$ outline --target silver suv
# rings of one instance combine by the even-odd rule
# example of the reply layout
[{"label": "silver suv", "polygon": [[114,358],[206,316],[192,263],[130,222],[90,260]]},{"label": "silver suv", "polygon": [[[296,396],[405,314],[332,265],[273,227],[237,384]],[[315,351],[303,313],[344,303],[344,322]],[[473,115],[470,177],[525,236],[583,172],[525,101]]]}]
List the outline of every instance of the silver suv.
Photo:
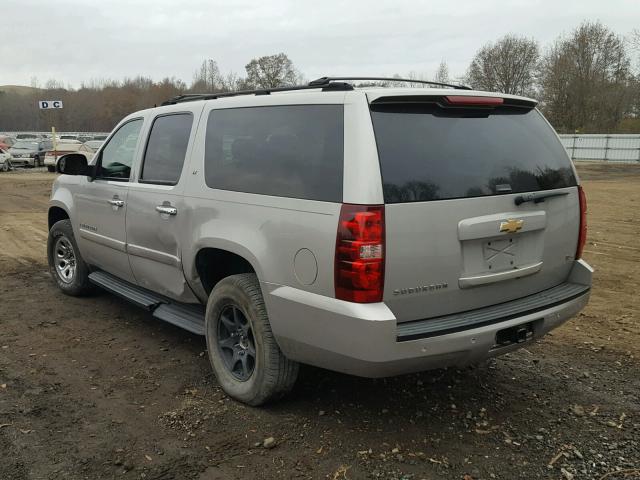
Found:
[{"label": "silver suv", "polygon": [[98,286],[150,311],[153,316],[205,336],[213,369],[222,388],[234,398],[255,406],[281,396],[293,387],[300,362],[365,377],[379,377],[476,362],[514,350],[564,323],[587,304],[593,271],[581,258],[586,232],[586,202],[574,169],[556,134],[530,99],[451,86],[447,88],[356,88],[349,78],[323,78],[304,86],[256,91],[176,97],[159,107],[133,113],[121,121],[89,164],[83,155],[69,154],[60,159],[48,214],[48,256],[52,277],[64,293],[82,296]]}]

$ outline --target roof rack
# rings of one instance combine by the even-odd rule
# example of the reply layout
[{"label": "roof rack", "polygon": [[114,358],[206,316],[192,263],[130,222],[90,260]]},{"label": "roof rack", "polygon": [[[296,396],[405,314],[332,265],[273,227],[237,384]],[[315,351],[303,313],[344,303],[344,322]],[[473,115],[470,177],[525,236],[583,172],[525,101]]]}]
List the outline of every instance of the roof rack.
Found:
[{"label": "roof rack", "polygon": [[201,94],[185,94],[174,97],[162,103],[163,106],[191,101],[208,100],[245,95],[269,95],[274,92],[281,92],[303,90],[316,89],[320,88],[324,91],[349,91],[354,89],[353,85],[347,81],[361,80],[368,81],[386,81],[395,82],[416,83],[446,87],[457,89],[470,90],[470,87],[462,85],[456,85],[429,81],[398,78],[376,77],[322,77],[308,83],[307,85],[302,85],[283,87],[278,87],[263,89],[243,90],[239,91]]},{"label": "roof rack", "polygon": [[354,89],[353,85],[346,83],[328,83],[324,85],[313,84],[282,87],[277,87],[265,89],[245,90],[230,92],[225,92],[206,94],[185,94],[174,97],[162,103],[162,105],[171,105],[184,102],[202,100],[208,100],[245,95],[269,95],[274,92],[280,92],[315,89],[322,88],[323,91],[348,91]]},{"label": "roof rack", "polygon": [[438,86],[464,90],[471,90],[471,87],[465,85],[453,84],[422,80],[388,77],[323,77],[309,82],[309,85],[322,86],[328,85],[332,82],[337,81],[353,81],[357,80],[372,81],[383,81],[390,82],[411,83],[415,83]]}]

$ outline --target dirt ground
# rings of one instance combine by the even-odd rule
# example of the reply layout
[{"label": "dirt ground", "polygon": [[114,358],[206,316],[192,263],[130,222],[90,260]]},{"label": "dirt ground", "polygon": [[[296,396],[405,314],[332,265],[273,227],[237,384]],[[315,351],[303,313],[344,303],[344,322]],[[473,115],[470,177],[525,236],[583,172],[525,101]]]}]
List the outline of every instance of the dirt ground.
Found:
[{"label": "dirt ground", "polygon": [[[293,393],[280,403],[256,410],[226,399],[210,370],[203,339],[161,322],[106,292],[87,299],[65,297],[56,290],[48,276],[45,258],[47,200],[54,174],[24,171],[0,175],[0,479],[271,479],[293,478],[344,479],[376,478],[387,479],[640,479],[640,221],[640,166],[588,165],[579,167],[589,202],[589,238],[585,258],[597,269],[591,301],[586,310],[539,343],[479,366],[378,380],[361,379],[305,367]],[[274,437],[275,448],[263,448],[264,439]]]}]

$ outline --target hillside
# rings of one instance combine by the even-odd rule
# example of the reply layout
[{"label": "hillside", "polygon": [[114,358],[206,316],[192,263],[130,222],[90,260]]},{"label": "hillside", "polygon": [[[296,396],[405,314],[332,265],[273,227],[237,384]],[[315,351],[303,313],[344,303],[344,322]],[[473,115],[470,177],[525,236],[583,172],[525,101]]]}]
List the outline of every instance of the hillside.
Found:
[{"label": "hillside", "polygon": [[0,92],[5,91],[3,92],[23,95],[27,95],[35,93],[41,89],[28,86],[16,85],[0,85]]}]

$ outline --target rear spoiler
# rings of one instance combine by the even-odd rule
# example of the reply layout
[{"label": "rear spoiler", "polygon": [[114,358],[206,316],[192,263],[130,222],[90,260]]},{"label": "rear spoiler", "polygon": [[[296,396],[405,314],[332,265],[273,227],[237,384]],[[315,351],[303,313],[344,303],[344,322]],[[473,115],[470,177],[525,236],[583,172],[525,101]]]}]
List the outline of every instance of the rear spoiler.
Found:
[{"label": "rear spoiler", "polygon": [[409,95],[405,96],[389,96],[379,97],[372,101],[370,105],[413,104],[435,104],[442,108],[481,108],[483,109],[501,107],[501,106],[528,109],[536,108],[537,102],[533,100],[519,99],[506,97],[492,96],[462,95]]}]

